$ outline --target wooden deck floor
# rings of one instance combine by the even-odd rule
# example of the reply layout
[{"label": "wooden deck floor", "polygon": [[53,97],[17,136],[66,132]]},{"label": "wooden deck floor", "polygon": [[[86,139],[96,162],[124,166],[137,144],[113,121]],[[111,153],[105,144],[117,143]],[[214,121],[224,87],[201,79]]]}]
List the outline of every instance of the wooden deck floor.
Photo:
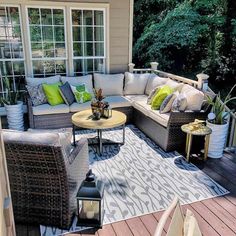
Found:
[{"label": "wooden deck floor", "polygon": [[[228,153],[224,153],[224,157],[220,160],[208,159],[206,163],[198,162],[193,163],[205,172],[205,173],[230,191],[230,194],[224,196],[206,200],[183,206],[184,210],[188,208],[194,212],[199,223],[201,229],[204,236],[216,236],[214,235],[231,236],[236,235],[236,154]],[[70,234],[70,236],[76,236],[80,235],[87,236],[91,235],[102,236],[150,236],[154,234],[155,229],[162,214],[162,212],[158,212],[156,213],[146,215],[115,223],[106,225],[101,229],[96,232],[89,231],[85,231],[79,234]],[[39,227],[17,225],[17,236],[39,236]],[[166,235],[166,230],[171,219],[170,215],[163,235]]]}]

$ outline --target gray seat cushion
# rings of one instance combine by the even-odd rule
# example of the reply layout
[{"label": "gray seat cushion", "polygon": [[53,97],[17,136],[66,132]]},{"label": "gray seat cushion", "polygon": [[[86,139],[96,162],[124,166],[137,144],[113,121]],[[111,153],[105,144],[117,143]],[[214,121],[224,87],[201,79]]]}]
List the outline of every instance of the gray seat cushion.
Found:
[{"label": "gray seat cushion", "polygon": [[65,104],[55,105],[57,106],[52,106],[48,104],[42,104],[44,105],[34,106],[33,107],[33,115],[43,115],[56,114],[65,113],[69,113],[69,106]]},{"label": "gray seat cushion", "polygon": [[103,100],[106,101],[110,104],[111,108],[124,107],[128,107],[132,106],[131,103],[126,97],[122,96],[108,96]]},{"label": "gray seat cushion", "polygon": [[70,112],[76,112],[91,108],[91,101],[89,101],[84,103],[80,103],[74,102],[76,103],[71,104],[69,108]]}]

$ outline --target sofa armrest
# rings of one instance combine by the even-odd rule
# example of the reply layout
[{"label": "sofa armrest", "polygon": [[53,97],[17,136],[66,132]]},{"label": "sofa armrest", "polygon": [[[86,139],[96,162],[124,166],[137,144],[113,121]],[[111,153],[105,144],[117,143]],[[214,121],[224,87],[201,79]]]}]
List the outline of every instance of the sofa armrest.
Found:
[{"label": "sofa armrest", "polygon": [[28,113],[29,123],[30,128],[35,128],[34,120],[33,109],[33,105],[30,97],[28,93],[27,92],[26,99]]},{"label": "sofa armrest", "polygon": [[173,111],[170,113],[170,117],[168,123],[168,127],[170,128],[174,126],[176,127],[179,126],[179,127],[184,124],[186,124],[192,122],[196,119],[201,119],[205,120],[207,117],[208,112],[206,111],[202,111],[196,112],[192,111],[184,112],[177,111]]},{"label": "sofa armrest", "polygon": [[83,180],[84,180],[89,169],[89,158],[88,143],[87,139],[83,138],[80,139],[80,140],[76,142],[76,145],[71,153],[68,158],[67,163],[68,161],[67,169],[68,173],[69,181],[77,182],[78,186],[80,185]]}]

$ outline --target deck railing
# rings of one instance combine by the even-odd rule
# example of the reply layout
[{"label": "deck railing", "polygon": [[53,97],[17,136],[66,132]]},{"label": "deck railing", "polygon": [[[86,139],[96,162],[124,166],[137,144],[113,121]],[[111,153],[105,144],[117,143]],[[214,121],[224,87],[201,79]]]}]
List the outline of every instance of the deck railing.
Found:
[{"label": "deck railing", "polygon": [[[201,90],[203,90],[205,84],[209,76],[205,74],[200,74],[196,75],[196,80],[189,79],[184,77],[172,74],[167,72],[161,71],[157,69],[158,65],[158,63],[156,62],[152,62],[150,63],[151,67],[149,68],[145,68],[141,69],[135,68],[135,64],[131,63],[127,66],[129,66],[129,72],[134,73],[155,73],[159,75],[164,77],[168,77],[174,80],[192,85],[192,86]],[[225,145],[225,149],[236,152],[236,113],[231,110],[230,108],[225,105],[225,111],[228,112],[229,131],[228,134],[227,141]],[[215,93],[210,89],[207,85],[207,90],[213,93]]]}]

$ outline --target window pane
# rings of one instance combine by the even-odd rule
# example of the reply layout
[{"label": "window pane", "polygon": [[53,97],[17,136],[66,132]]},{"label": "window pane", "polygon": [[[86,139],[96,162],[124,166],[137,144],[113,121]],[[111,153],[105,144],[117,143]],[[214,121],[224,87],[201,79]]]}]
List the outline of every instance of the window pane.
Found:
[{"label": "window pane", "polygon": [[103,43],[95,43],[95,56],[104,56],[104,48]]},{"label": "window pane", "polygon": [[33,61],[33,73],[36,74],[42,74],[43,75],[44,74],[43,61]]},{"label": "window pane", "polygon": [[51,9],[41,9],[41,17],[42,25],[52,25],[52,14]]},{"label": "window pane", "polygon": [[42,40],[41,35],[41,30],[40,26],[30,26],[30,33],[31,41],[33,41],[38,42]]},{"label": "window pane", "polygon": [[43,45],[43,52],[44,52],[43,56],[46,57],[55,57],[54,52],[54,44],[50,42],[44,42]]},{"label": "window pane", "polygon": [[93,12],[89,10],[85,10],[84,12],[83,10],[83,24],[86,25],[92,25],[93,23]]},{"label": "window pane", "polygon": [[6,76],[11,75],[13,74],[12,67],[12,62],[10,61],[2,61],[0,64],[1,68],[1,72],[2,76]]},{"label": "window pane", "polygon": [[57,26],[55,28],[54,26],[55,41],[65,41],[64,28],[65,27]]},{"label": "window pane", "polygon": [[94,11],[94,25],[103,25],[104,24],[103,21],[103,11]]},{"label": "window pane", "polygon": [[5,48],[6,46],[5,45],[6,43],[0,41],[0,58],[5,58],[5,54],[4,51],[5,53]]},{"label": "window pane", "polygon": [[51,26],[43,26],[42,29],[43,37],[43,41],[53,41],[53,27]]},{"label": "window pane", "polygon": [[75,25],[82,25],[82,14],[81,10],[72,10],[72,24]]},{"label": "window pane", "polygon": [[104,60],[102,59],[94,59],[94,70],[97,72],[104,72],[105,70]]},{"label": "window pane", "polygon": [[23,47],[21,43],[12,43],[11,46],[12,54],[12,58],[24,58],[23,51]]},{"label": "window pane", "polygon": [[28,11],[28,15],[29,23],[32,24],[40,24],[40,18],[39,9],[35,8],[29,8]]},{"label": "window pane", "polygon": [[55,73],[55,61],[44,61],[43,64],[45,72],[45,74],[48,74],[53,73],[51,74]]},{"label": "window pane", "polygon": [[66,74],[66,64],[64,60],[60,61],[56,61],[56,73],[62,74]]},{"label": "window pane", "polygon": [[6,18],[5,11],[5,7],[0,7],[0,24],[3,25],[6,23],[7,19]]},{"label": "window pane", "polygon": [[56,43],[55,46],[55,57],[66,57],[66,54],[65,43]]},{"label": "window pane", "polygon": [[83,37],[84,35],[83,41],[93,41],[93,27],[84,27],[83,30],[84,28],[84,32]]},{"label": "window pane", "polygon": [[82,41],[82,27],[78,27],[74,26],[73,29],[73,41]]},{"label": "window pane", "polygon": [[14,24],[20,24],[20,20],[19,15],[18,7],[9,7],[9,11],[8,11],[10,15],[11,23]]},{"label": "window pane", "polygon": [[61,9],[53,9],[53,21],[54,25],[64,25],[64,19],[63,10]]},{"label": "window pane", "polygon": [[93,59],[84,59],[84,71],[87,72],[93,72]]},{"label": "window pane", "polygon": [[43,56],[42,43],[31,43],[31,47],[32,55],[33,58],[41,58]]},{"label": "window pane", "polygon": [[84,45],[84,56],[93,56],[93,43],[87,43],[85,44]]},{"label": "window pane", "polygon": [[24,75],[24,62],[22,61],[16,61],[18,62],[13,62],[14,75]]},{"label": "window pane", "polygon": [[6,41],[7,39],[7,28],[5,26],[1,26],[0,29],[0,40],[2,41]]},{"label": "window pane", "polygon": [[21,30],[20,26],[13,26],[12,29],[12,36],[14,40],[19,40],[20,42],[21,38]]},{"label": "window pane", "polygon": [[82,60],[80,59],[78,60],[74,60],[74,69],[75,73],[82,72],[83,70],[82,64]]},{"label": "window pane", "polygon": [[94,28],[95,32],[95,41],[104,41],[104,31],[103,27],[96,27]]},{"label": "window pane", "polygon": [[74,43],[73,46],[74,52],[74,56],[82,56],[83,55],[82,52],[82,43]]}]

